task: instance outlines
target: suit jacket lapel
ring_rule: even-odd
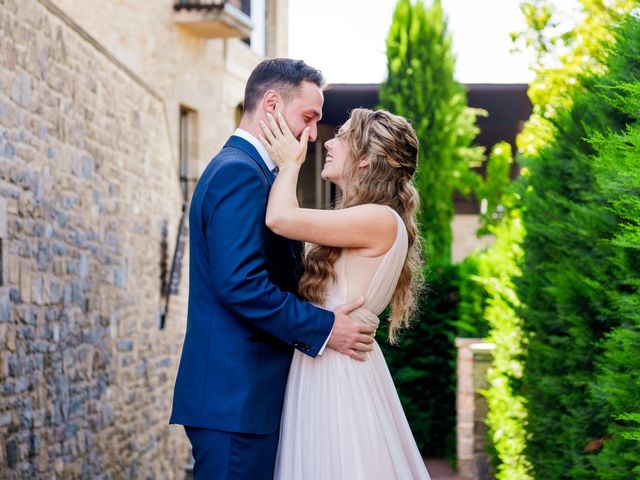
[[[256,162],[263,172],[271,185],[273,184],[275,177],[268,168],[260,155],[253,145],[244,139],[233,134],[222,148],[231,147],[240,149]],[[302,252],[304,247],[302,242],[295,241],[288,239],[291,255],[294,257],[296,265],[300,265],[301,263]]]
[[[252,160],[256,162],[263,172],[268,180],[270,185],[272,185],[275,178],[254,146],[243,138],[233,135],[232,135],[225,144],[223,148],[229,147],[238,148],[247,154]]]

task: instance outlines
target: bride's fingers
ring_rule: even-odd
[[[273,134],[277,137],[283,134],[283,131],[281,130],[274,117],[271,113],[267,113],[267,121],[269,122],[269,126],[271,129]]]
[[[269,142],[271,144],[273,144],[275,140],[275,137],[273,133],[266,124],[262,121],[259,121],[260,125],[264,133],[266,138]]]
[[[263,145],[269,153],[272,153],[272,148],[268,141],[263,137],[261,135],[257,135],[259,140]]]
[[[278,124],[281,131],[283,132],[284,136],[292,140],[296,140],[295,139],[285,119],[281,112],[278,112],[277,117]]]

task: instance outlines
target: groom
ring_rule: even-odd
[[[371,350],[373,329],[355,322],[346,315],[363,304],[360,298],[329,313],[296,297],[301,245],[278,236],[265,227],[265,214],[269,191],[275,177],[275,164],[256,137],[261,133],[259,121],[266,121],[266,114],[281,112],[297,138],[309,126],[311,141],[315,141],[323,103],[323,73],[299,61],[288,59],[270,59],[262,62],[252,72],[246,86],[243,115],[240,126],[206,168],[195,189],[190,208],[190,284],[187,329],[175,387],[171,423],[184,425],[192,446],[195,479],[272,479],[281,414],[289,366],[294,348],[311,357],[322,354],[325,347],[364,361],[364,353]]]

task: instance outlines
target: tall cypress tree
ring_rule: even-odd
[[[464,189],[463,183],[469,176],[469,166],[478,165],[483,158],[483,148],[470,146],[479,131],[474,123],[480,110],[468,108],[465,87],[454,79],[455,60],[451,50],[451,42],[440,0],[435,0],[427,10],[421,0],[412,5],[410,0],[399,0],[395,9],[387,41],[388,77],[381,87],[380,100],[382,108],[403,116],[412,122],[420,141],[419,163],[416,178],[416,182],[421,198],[420,222],[428,259],[432,263],[450,263],[452,235],[450,224],[454,214],[453,194],[456,189]]]
[[[454,80],[454,58],[442,8],[438,0],[427,10],[421,0],[413,5],[410,0],[398,0],[387,41],[388,77],[380,92],[381,107],[407,118],[413,125],[420,141],[419,161],[416,180],[421,200],[419,219],[427,257],[431,271],[427,278],[429,295],[420,298],[421,321],[401,337],[398,347],[382,346],[418,444],[424,456],[455,456],[455,339],[458,328],[458,269],[451,265],[451,221],[454,213],[453,190],[465,188],[475,176],[469,170],[470,165],[479,164],[483,156],[483,148],[470,146],[478,131],[474,121],[479,111],[466,107],[466,93],[463,86]]]

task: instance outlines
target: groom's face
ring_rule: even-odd
[[[320,88],[313,82],[302,82],[300,90],[292,95],[288,100],[280,104],[276,109],[276,113],[281,111],[286,121],[294,136],[299,139],[304,129],[309,126],[309,141],[315,141],[317,137],[317,124],[320,120],[322,116],[322,108],[324,100],[323,94]]]

